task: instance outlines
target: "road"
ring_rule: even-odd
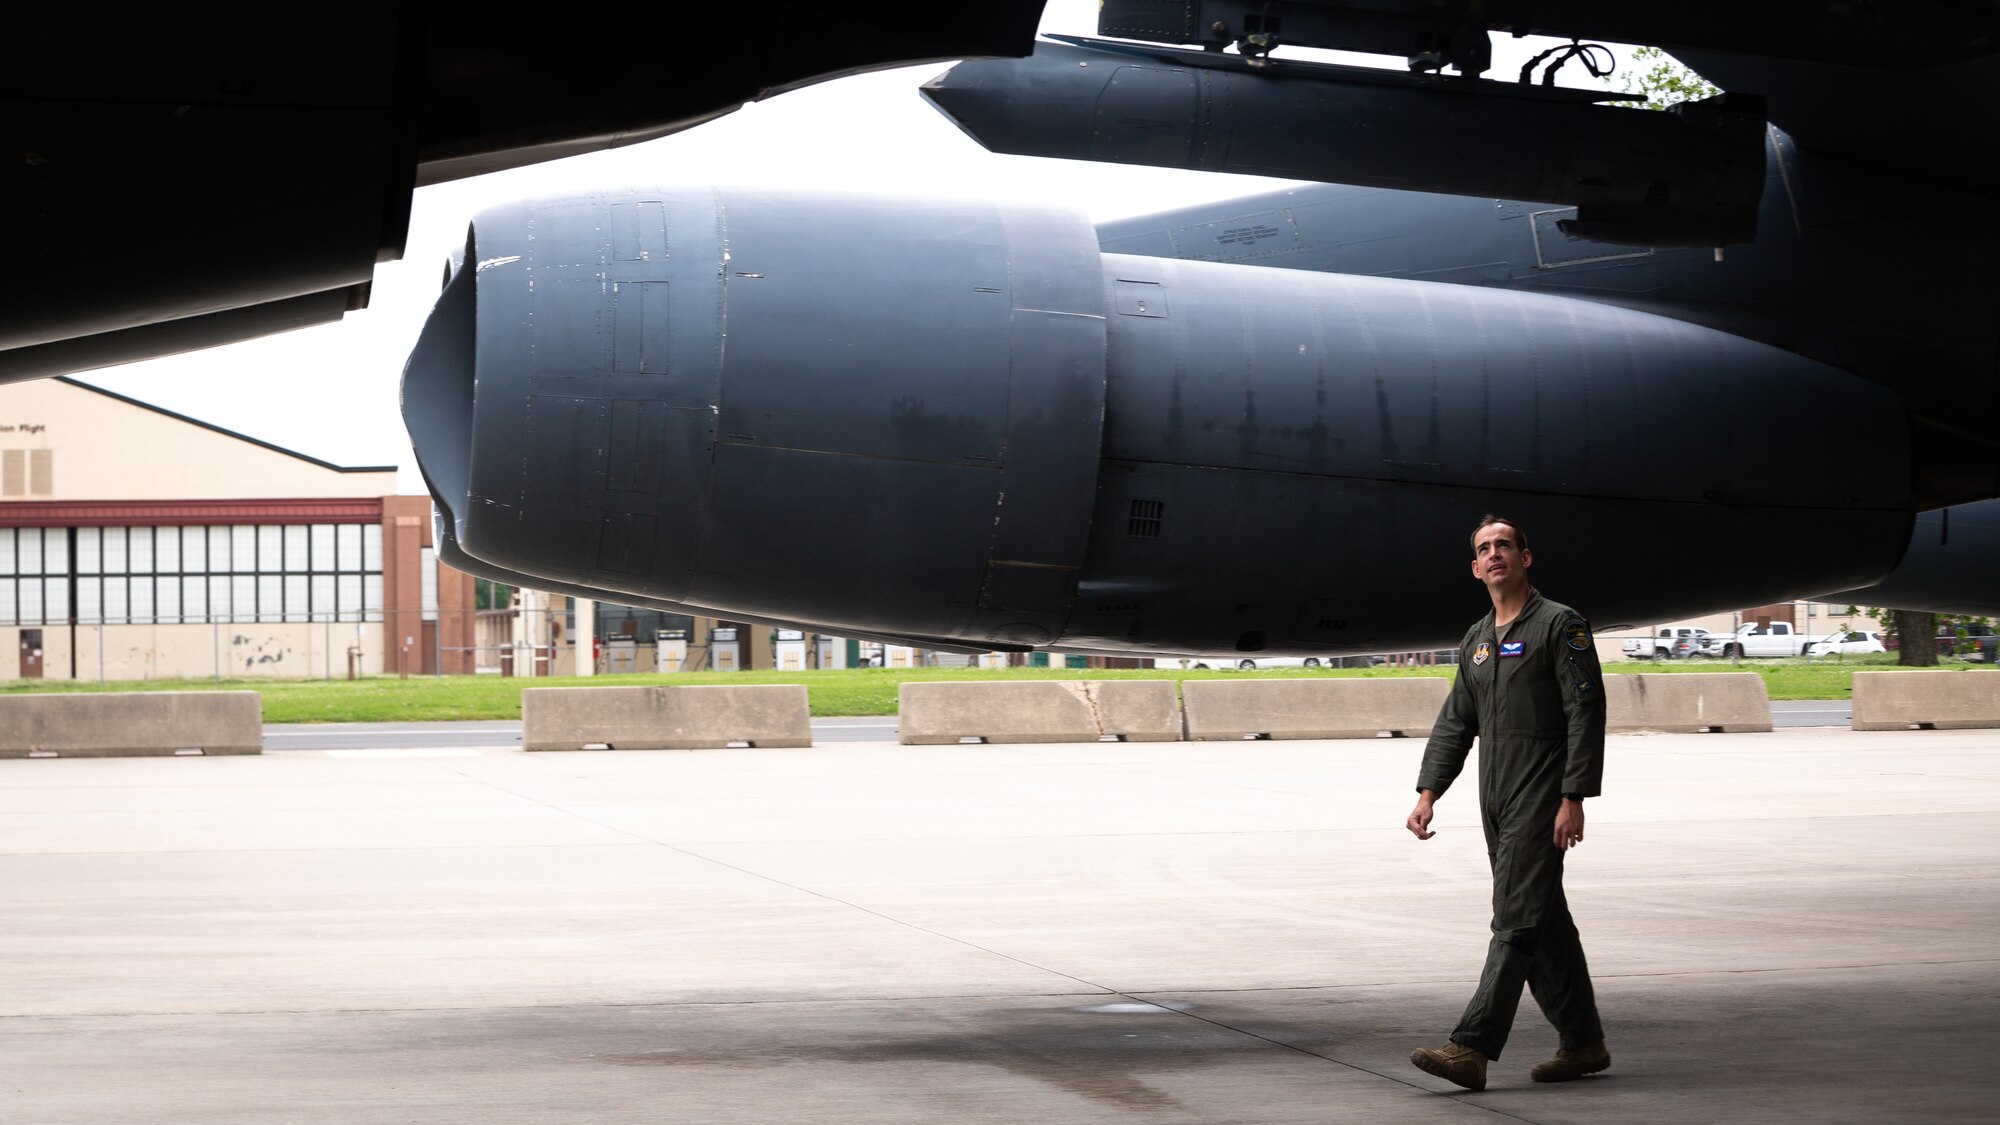
[[[522,738],[520,721],[449,721],[425,722],[266,724],[264,730],[266,751],[318,751],[338,749],[426,749],[476,747],[517,746]],[[897,724],[894,716],[821,718],[811,720],[815,743],[896,740]]]
[[[1775,700],[1770,702],[1774,727],[1785,728],[1834,726],[1845,728],[1851,726],[1852,706],[1849,700]]]

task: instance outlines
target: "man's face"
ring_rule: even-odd
[[[1518,546],[1517,533],[1512,526],[1504,523],[1494,523],[1480,529],[1474,541],[1473,576],[1491,590],[1504,591],[1524,587],[1527,581],[1527,570],[1532,562],[1532,553]]]

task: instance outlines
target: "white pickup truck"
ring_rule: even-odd
[[[1724,657],[1738,656],[1749,657],[1794,657],[1803,655],[1808,646],[1830,639],[1828,634],[1805,634],[1796,631],[1791,623],[1779,621],[1763,626],[1753,622],[1741,625],[1732,637],[1724,639],[1717,654]]]
[[[1713,639],[1706,629],[1688,627],[1660,628],[1655,636],[1628,639],[1622,644],[1623,654],[1628,659],[1669,659],[1701,654],[1705,645],[1713,643]]]

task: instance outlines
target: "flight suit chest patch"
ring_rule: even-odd
[[[1525,641],[1505,641],[1500,644],[1499,657],[1504,658],[1517,658],[1525,655],[1526,650]]]
[[[1473,654],[1473,664],[1482,665],[1491,657],[1491,648],[1489,643],[1481,641]]]

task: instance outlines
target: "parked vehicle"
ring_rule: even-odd
[[[1183,667],[1197,669],[1222,668],[1226,669],[1253,670],[1259,668],[1336,666],[1336,658],[1313,656],[1302,657],[1261,655],[1256,657],[1190,658],[1158,658],[1153,661],[1155,667]]]
[[[1940,655],[1958,655],[1969,661],[1982,661],[1989,664],[1996,663],[1996,648],[2000,648],[2000,637],[1990,625],[1970,623],[1955,628],[1940,626],[1939,631],[1939,645],[1938,650]]]
[[[2000,635],[1996,633],[1993,626],[1978,623],[1970,623],[1958,627],[1940,626],[1935,640],[1938,656],[1959,656],[1966,660],[1993,664],[2000,661]],[[1881,637],[1887,651],[1899,651],[1901,639],[1892,632]]]
[[[1734,636],[1723,644],[1722,656],[1765,657],[1797,657],[1805,654],[1807,646],[1829,638],[1824,635],[1809,635],[1798,632],[1791,623],[1779,621],[1764,625],[1752,622],[1740,626]]]
[[[1255,670],[1261,668],[1296,667],[1315,668],[1364,668],[1384,664],[1384,656],[1376,654],[1363,656],[1278,656],[1262,655],[1251,657],[1156,658],[1153,662],[1155,668],[1171,668]],[[1438,654],[1438,663],[1455,663],[1455,652]]]
[[[1809,655],[1818,656],[1874,653],[1883,653],[1887,650],[1878,632],[1851,630],[1835,634],[1827,639],[1812,643],[1808,649]]]
[[[1705,629],[1689,627],[1661,628],[1655,636],[1627,639],[1621,646],[1626,659],[1671,659],[1703,654],[1703,648],[1711,634]]]
[[[1317,656],[1298,657],[1268,656],[1238,658],[1234,666],[1240,670],[1252,670],[1260,668],[1296,667],[1320,668],[1326,662],[1324,658]]]

